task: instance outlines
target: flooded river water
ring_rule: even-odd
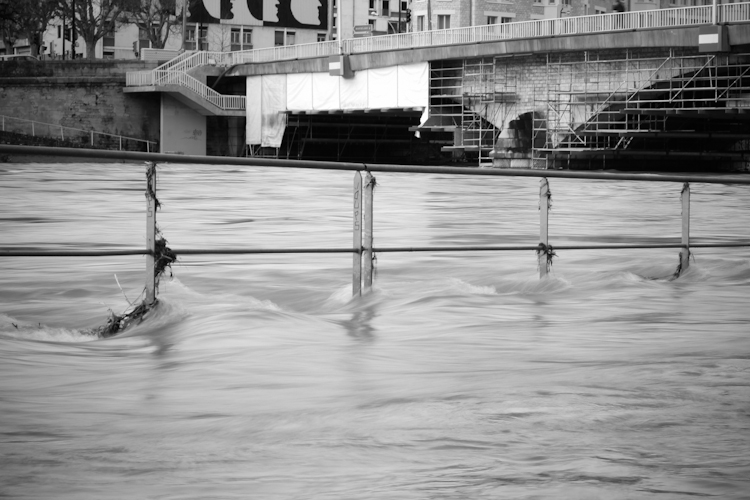
[[[136,300],[143,289],[144,257],[1,257],[0,266],[0,497],[19,499],[469,499],[617,499],[750,498],[750,248],[695,248],[688,273],[670,281],[678,262],[678,249],[558,251],[549,277],[540,281],[535,252],[378,253],[373,293],[351,298],[351,255],[181,256],[160,287],[160,304],[147,321],[107,340],[85,334]],[[173,249],[351,247],[352,172],[173,165],[159,166],[159,226]],[[0,247],[105,250],[145,246],[145,170],[142,164],[0,164]],[[375,246],[535,245],[538,241],[538,179],[380,173],[375,193]],[[551,244],[680,242],[680,184],[552,179]],[[750,187],[693,183],[691,233],[695,242],[749,240]]]

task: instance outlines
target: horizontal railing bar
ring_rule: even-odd
[[[230,255],[253,254],[303,254],[326,253],[359,253],[358,250],[351,248],[305,248],[265,249],[244,249],[240,248],[236,249],[176,249],[172,249],[177,256],[190,255]]]
[[[10,145],[0,144],[0,152],[8,154],[74,157],[167,163],[273,167],[331,170],[403,173],[418,173],[518,177],[578,179],[662,182],[689,182],[719,184],[735,184],[750,185],[750,176],[741,174],[729,176],[704,174],[689,175],[587,171],[514,169],[379,164],[322,161],[223,157],[118,151]]]
[[[228,249],[172,249],[177,256],[192,255],[294,254],[355,253],[360,253],[360,250],[349,248],[302,248],[264,249],[230,248]],[[10,250],[0,249],[0,257],[94,257],[144,255],[151,253],[145,249],[130,249],[106,251],[69,251],[47,250]],[[539,249],[538,245],[509,245],[504,246],[458,246],[436,247],[374,247],[372,252],[381,253],[414,252],[509,251],[529,251]],[[681,243],[667,244],[639,244],[552,245],[553,250],[587,250],[685,248]],[[750,241],[745,242],[709,243],[691,243],[689,248],[717,248],[750,247]]]
[[[0,249],[0,257],[95,257],[118,256],[145,255],[151,253],[145,249],[132,249],[104,251],[70,250],[46,250],[22,249],[16,250],[12,249],[8,250],[4,249]]]

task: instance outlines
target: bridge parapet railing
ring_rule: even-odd
[[[723,4],[717,7],[718,9],[718,22],[750,22],[750,2],[745,2],[743,3],[739,3]]]
[[[205,65],[226,66],[249,63],[269,62],[324,57],[340,53],[355,54],[474,43],[539,37],[564,36],[645,29],[651,29],[706,25],[716,21],[722,23],[750,22],[750,2],[717,5],[715,12],[713,6],[686,7],[527,21],[441,30],[436,30],[349,39],[340,42],[334,41],[266,48],[235,52],[216,52],[212,51],[186,52],[152,71],[131,72],[126,75],[126,86],[155,86],[171,84],[173,77],[164,77],[164,72],[188,72],[197,67]],[[176,85],[188,80],[176,79]]]

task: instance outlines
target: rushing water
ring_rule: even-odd
[[[351,254],[182,257],[160,287],[160,305],[146,321],[111,339],[93,339],[84,330],[104,324],[110,311],[123,312],[143,288],[144,257],[0,258],[0,498],[312,499],[535,499],[750,498],[750,256],[746,248],[696,248],[688,273],[673,281],[678,249],[559,251],[550,278],[539,280],[535,252],[379,253],[373,293],[351,299]],[[352,172],[163,165],[159,171],[160,226],[172,249],[351,247]],[[103,250],[144,246],[145,239],[144,167],[140,164],[1,164],[0,170],[0,243],[1,247]],[[460,177],[378,173],[375,197],[375,246],[534,245],[538,238],[538,179]],[[551,244],[680,241],[680,184],[552,180]],[[692,241],[715,242],[748,239],[750,195],[748,186],[692,184]]]

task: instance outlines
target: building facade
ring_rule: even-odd
[[[164,49],[175,52],[182,50],[234,51],[312,43],[328,40],[504,23],[563,17],[611,13],[614,0],[183,0],[187,5],[183,22],[179,17],[183,4],[178,4],[174,25]],[[153,48],[145,33],[133,24],[124,24],[113,34],[98,40],[95,52],[96,58],[111,59],[134,59],[142,57],[143,49]],[[54,20],[45,32],[40,55],[44,58],[82,58],[86,52],[85,41],[79,37],[73,42],[70,35],[70,21]],[[624,0],[627,12],[713,4],[714,0]],[[33,50],[28,40],[21,39],[11,48],[0,47],[0,53],[30,54]],[[717,0],[719,4],[733,3],[740,0]]]

